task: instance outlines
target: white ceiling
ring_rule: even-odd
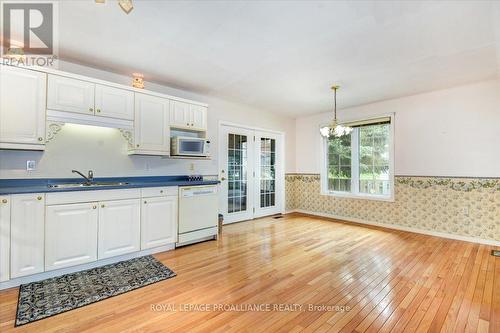
[[[500,76],[500,1],[453,1],[449,2],[389,1],[155,1],[135,0],[135,8],[128,16],[111,0],[102,5],[87,1],[61,1],[59,8],[60,58],[127,75],[142,71],[146,80],[242,103],[261,109],[295,116],[331,110],[332,98],[329,86],[339,81],[343,88],[339,93],[339,107],[346,107],[428,91]]]

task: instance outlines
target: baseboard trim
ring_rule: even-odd
[[[287,214],[294,213],[299,213],[322,217],[330,218],[350,222],[380,227],[397,230],[405,231],[422,234],[444,238],[469,242],[493,246],[500,247],[500,241],[491,240],[465,236],[451,234],[442,232],[426,230],[415,228],[403,226],[384,223],[368,221],[363,219],[348,217],[325,213],[316,212],[298,209],[287,211]]]
[[[45,279],[85,270],[101,266],[135,258],[143,256],[167,251],[175,249],[175,243],[170,244],[140,251],[109,258],[75,266],[40,273],[17,278],[0,283],[0,290],[16,287],[22,284],[39,281]]]

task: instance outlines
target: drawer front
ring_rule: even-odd
[[[142,197],[148,197],[167,196],[177,196],[178,194],[178,187],[176,186],[170,186],[168,187],[156,187],[142,188],[141,191]]]
[[[117,190],[103,190],[81,191],[75,191],[54,193],[50,193],[46,194],[46,205],[68,204],[73,203],[95,202],[100,201],[116,200],[129,199],[140,198],[141,194],[140,189],[119,189]]]

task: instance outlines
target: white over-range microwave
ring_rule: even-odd
[[[187,137],[177,136],[171,138],[171,150],[170,155],[175,156],[182,156],[205,157],[210,157],[210,142],[205,138]]]

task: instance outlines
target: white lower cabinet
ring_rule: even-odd
[[[46,239],[45,250],[45,270],[47,271],[90,262],[97,260],[97,237],[98,215],[97,203],[82,203],[78,204],[72,204],[48,206],[46,208],[45,235]]]
[[[141,249],[147,249],[169,244],[176,242],[177,238],[177,196],[166,196],[162,197],[157,197],[143,198],[141,209]]]
[[[10,196],[0,196],[0,282],[9,280],[10,276],[10,205],[11,203]]]
[[[178,191],[177,187],[154,187],[141,189],[81,191],[41,194],[16,194],[0,196],[0,282],[35,274],[83,264],[171,244],[177,242]]]
[[[99,206],[98,249],[98,259],[103,259],[115,256],[133,252],[140,250],[140,199],[131,199],[129,200],[123,200],[100,202]]]
[[[10,235],[11,239],[10,256],[10,278],[15,278],[42,272],[44,271],[44,213],[45,207],[44,198],[44,194],[29,193],[31,194],[17,194],[11,196],[11,228]]]

